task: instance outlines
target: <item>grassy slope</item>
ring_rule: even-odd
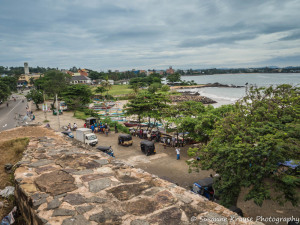
[[[29,138],[19,138],[17,139],[10,140],[8,141],[0,142],[0,155],[1,153],[0,162],[0,189],[4,189],[7,186],[14,186],[14,182],[13,173],[9,174],[5,172],[4,165],[10,163],[13,165],[20,161],[22,157],[22,154],[29,142]],[[12,197],[11,197],[7,199],[0,197],[0,201],[5,203],[8,207],[0,208],[0,220],[5,216],[12,210],[14,202],[13,203],[14,198]]]

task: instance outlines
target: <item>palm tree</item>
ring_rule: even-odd
[[[112,88],[112,84],[109,82],[108,77],[107,75],[105,79],[105,80],[101,82],[101,86],[106,89],[107,93],[107,98],[108,96],[108,91]]]
[[[31,77],[29,79],[29,84],[33,86],[34,84],[34,79],[35,78]]]

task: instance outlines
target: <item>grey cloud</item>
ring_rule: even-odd
[[[295,31],[285,37],[278,39],[281,41],[288,41],[299,40],[300,38],[300,30],[296,30],[298,31]]]
[[[279,0],[269,1],[253,0],[249,1],[233,0],[224,1],[220,0],[192,0],[188,1],[178,0],[133,0],[129,1],[117,0],[91,0],[84,2],[80,0],[11,0],[1,2],[0,13],[0,32],[1,42],[0,62],[7,63],[11,65],[20,65],[24,61],[30,61],[30,65],[51,66],[49,67],[78,65],[98,69],[117,68],[118,66],[130,68],[135,68],[146,65],[152,68],[163,65],[183,66],[204,63],[217,66],[235,59],[244,57],[250,51],[249,58],[253,63],[259,55],[274,55],[274,59],[279,56],[283,48],[287,57],[282,61],[295,60],[287,56],[297,54],[300,50],[294,46],[299,39],[298,23],[300,16],[297,10],[300,6],[300,2],[293,0]],[[234,47],[237,51],[226,54],[227,62],[216,55],[219,47],[230,50]],[[204,52],[213,62],[204,61],[200,56]],[[264,35],[264,44],[257,40]],[[247,41],[248,46],[244,45],[242,41]],[[257,50],[257,53],[253,54],[253,49]],[[286,36],[282,37],[284,31]]]
[[[258,35],[250,33],[246,33],[244,34],[237,34],[229,36],[225,36],[221,37],[204,39],[205,38],[198,38],[186,40],[180,43],[179,46],[180,47],[201,47],[209,45],[218,44],[233,44],[238,41],[255,39],[254,38]]]

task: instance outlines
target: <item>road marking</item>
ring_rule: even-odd
[[[20,100],[5,116],[4,117],[5,120],[5,117],[13,111],[21,102]],[[0,124],[2,121],[3,120],[0,120]]]

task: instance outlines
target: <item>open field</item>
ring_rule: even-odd
[[[111,89],[108,92],[109,95],[114,95],[112,96],[119,95],[124,95],[128,94],[133,93],[133,90],[129,88],[129,85],[113,85]],[[96,87],[94,87],[93,86],[92,90],[95,94]],[[106,95],[107,92],[103,92],[105,93],[103,93],[101,94]],[[100,93],[96,93],[99,94],[100,94]]]

